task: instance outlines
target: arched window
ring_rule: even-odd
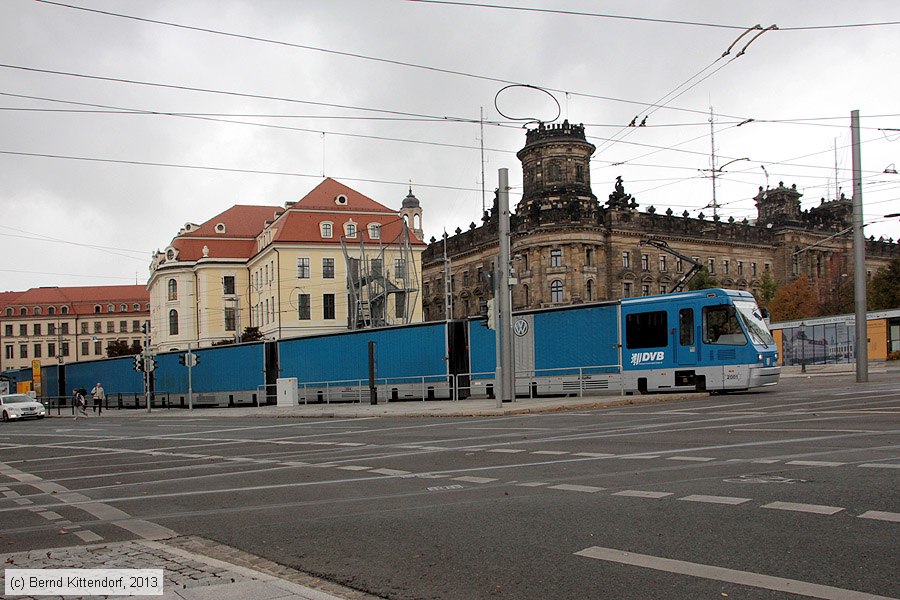
[[[6,311],[6,316],[13,316],[13,310],[11,307],[7,307],[5,313]]]
[[[168,282],[168,294],[167,299],[170,301],[177,300],[177,281],[174,279],[170,279]]]
[[[48,315],[55,315],[55,307],[51,306],[49,307],[48,308]]]
[[[378,223],[372,223],[368,224],[369,239],[375,240],[380,239],[381,225]]]
[[[68,314],[69,312],[69,307],[67,306],[63,306],[61,309],[61,314]]]
[[[178,322],[178,314],[177,310],[172,309],[169,313],[169,335],[178,335],[179,331]]]
[[[33,314],[37,316],[42,314],[42,310],[41,307],[38,306],[33,309]]]
[[[97,314],[101,313],[102,309],[103,308],[99,305],[95,305],[94,308],[94,313]]]
[[[554,160],[549,163],[548,170],[548,181],[559,181],[561,178],[561,168],[560,164],[558,160]]]
[[[551,303],[561,303],[563,300],[563,286],[562,282],[558,280],[554,280],[551,284],[550,287]]]
[[[593,285],[593,281],[589,279],[586,283],[586,298],[588,302],[594,300],[593,293],[594,295]]]
[[[27,316],[27,310],[25,307],[21,307],[23,308],[20,308],[20,316]]]

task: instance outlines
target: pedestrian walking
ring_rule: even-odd
[[[78,388],[73,389],[73,406],[75,410],[75,415],[74,419],[76,420],[80,417],[84,417],[87,418],[86,405],[86,401],[84,396]]]
[[[97,412],[99,417],[102,412],[103,403],[105,399],[105,392],[100,382],[98,382],[91,391],[91,395],[93,400],[93,412]]]

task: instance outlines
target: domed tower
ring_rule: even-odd
[[[410,184],[409,193],[403,200],[400,212],[400,216],[405,219],[410,229],[418,239],[423,240],[424,236],[422,225],[422,211],[419,200],[414,196]]]
[[[596,147],[585,140],[584,125],[570,124],[567,120],[560,124],[539,124],[538,128],[527,130],[526,144],[517,154],[523,168],[523,196],[517,207],[517,213],[525,225],[538,225],[543,222],[574,221],[596,221],[599,206],[590,184],[590,159]]]

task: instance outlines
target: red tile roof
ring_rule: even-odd
[[[203,248],[208,247],[208,257],[212,259],[247,259],[256,254],[257,248],[256,237],[252,239],[227,240],[229,239],[216,240],[181,238],[176,238],[171,245],[179,251],[177,261],[195,261],[204,258]]]
[[[356,212],[360,211],[371,212],[382,212],[396,215],[399,211],[391,209],[331,178],[327,178],[295,204],[293,208],[302,209],[321,210],[339,212]],[[335,199],[342,194],[348,199],[345,205],[336,204]]]
[[[182,233],[179,237],[245,238],[255,238],[263,229],[267,220],[274,220],[276,212],[284,212],[283,208],[277,206],[235,205],[230,208],[206,221],[193,231]],[[215,226],[220,223],[225,225],[225,233],[216,233]]]
[[[146,305],[149,301],[149,293],[145,285],[122,285],[116,286],[52,287],[32,288],[24,292],[15,293],[14,297],[7,298],[4,294],[0,296],[0,307],[29,307],[40,306],[44,308],[43,316],[47,316],[46,307],[53,306],[59,307],[68,306],[71,314],[79,315],[86,314],[93,314],[95,305],[114,304],[115,308],[114,312],[119,313],[121,304],[126,304],[128,309],[126,312],[133,313],[132,305],[138,302],[141,306],[141,312],[146,312]],[[18,316],[20,311],[16,310],[14,316]],[[30,310],[28,316],[33,318],[33,314]],[[107,314],[105,305],[102,314]]]
[[[344,234],[344,225],[351,220],[357,225],[357,237],[344,240],[351,246],[359,243],[360,238],[367,243],[379,243],[369,237],[368,225],[372,222],[381,224],[380,242],[384,244],[399,244],[402,227],[402,220],[396,213],[378,214],[349,214],[334,212],[305,212],[289,211],[278,223],[274,242],[291,242],[327,244],[339,244]],[[333,238],[322,238],[320,226],[321,222],[333,222]],[[419,240],[410,232],[410,245],[425,245]]]

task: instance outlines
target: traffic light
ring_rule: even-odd
[[[146,370],[148,373],[154,371],[157,365],[157,362],[155,358],[150,358],[145,362]]]
[[[182,354],[180,355],[179,356],[179,364],[183,366],[185,366],[188,364],[187,357],[190,356],[186,354]]]
[[[488,308],[487,319],[487,327],[492,330],[496,330],[497,326],[497,318],[495,307],[495,299],[492,298],[487,301]]]
[[[134,370],[139,371],[137,372],[142,372],[144,368],[144,363],[142,354],[134,355]]]
[[[143,334],[147,334],[149,330],[149,322],[145,322],[141,324],[141,333]]]
[[[192,366],[197,366],[200,362],[200,358],[199,356],[195,354],[191,354],[191,360]]]

